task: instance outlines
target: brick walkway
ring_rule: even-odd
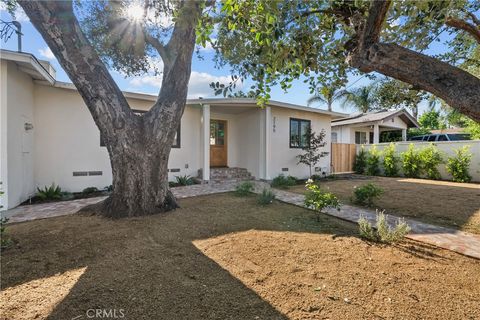
[[[480,236],[448,228],[423,223],[410,219],[405,219],[411,228],[408,238],[416,240],[453,251],[475,258],[480,259]],[[104,197],[93,198],[34,205],[22,206],[2,212],[2,217],[6,216],[10,218],[10,222],[20,222],[71,214],[75,213],[83,206],[101,201]],[[197,185],[173,188],[172,191],[177,198],[184,198],[225,192],[234,191],[237,182],[229,182],[227,183],[217,183],[206,185]],[[342,205],[341,210],[326,210],[327,214],[356,223],[361,215],[370,221],[375,222],[376,213],[372,210],[346,205]],[[276,198],[280,201],[299,206],[304,206],[304,196],[300,194],[275,189]],[[268,184],[257,181],[255,183],[255,192],[260,192],[265,187],[269,188]],[[398,217],[388,216],[388,222],[393,225]]]

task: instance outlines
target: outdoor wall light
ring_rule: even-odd
[[[34,128],[33,124],[29,123],[25,123],[24,126],[24,128],[26,131],[31,130]]]

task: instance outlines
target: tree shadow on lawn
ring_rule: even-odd
[[[181,199],[182,208],[166,214],[131,219],[111,220],[80,214],[10,225],[9,233],[18,241],[18,245],[2,253],[2,290],[25,284],[27,292],[16,292],[17,300],[19,294],[28,295],[28,282],[43,279],[48,282],[50,277],[81,268],[86,268],[61,303],[55,306],[48,319],[70,319],[85,314],[88,309],[124,309],[127,319],[243,319],[287,319],[284,315],[216,263],[207,257],[193,245],[193,241],[251,229],[302,232],[318,232],[349,236],[352,229],[350,225],[326,216],[319,224],[315,223],[312,213],[300,208],[279,203],[264,207],[256,205],[254,198],[238,198],[228,194]],[[48,303],[47,299],[37,296],[29,299],[38,303]],[[282,214],[286,207],[288,214]]]
[[[247,319],[287,319],[283,314],[196,247],[193,243],[198,240],[207,239],[254,230],[326,235],[332,239],[356,237],[357,228],[354,224],[324,215],[318,223],[313,212],[297,207],[276,202],[268,206],[258,206],[253,198],[238,198],[228,194],[192,198],[181,200],[182,208],[166,214],[137,218],[114,220],[80,214],[11,225],[10,233],[19,241],[19,245],[6,251],[2,256],[2,290],[86,267],[74,284],[60,303],[52,305],[49,319],[69,319],[79,316],[85,317],[88,309],[123,310],[127,319]],[[22,293],[36,303],[49,303],[44,297],[28,297],[28,290],[11,298],[16,299]],[[436,256],[423,255],[429,258]],[[48,289],[43,295],[48,295]]]

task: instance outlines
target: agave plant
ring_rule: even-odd
[[[37,192],[36,196],[40,198],[42,200],[57,200],[62,198],[62,192],[61,188],[53,183],[49,187],[45,186],[43,189],[37,188]]]

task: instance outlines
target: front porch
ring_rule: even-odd
[[[255,105],[239,104],[232,105],[201,105],[202,110],[201,121],[201,151],[202,155],[198,177],[205,183],[212,181],[231,180],[236,181],[249,180],[256,178],[269,180],[269,168],[271,131],[266,129],[271,127],[271,108],[268,106],[262,109]]]

